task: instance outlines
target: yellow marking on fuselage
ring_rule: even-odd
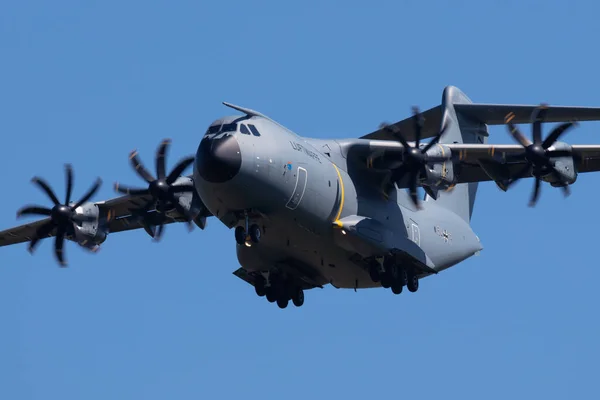
[[[340,223],[338,222],[342,212],[344,204],[345,198],[345,190],[343,180],[340,172],[338,168],[335,164],[331,163],[335,169],[338,176],[338,180],[340,185],[341,191],[341,199],[339,209],[336,216],[334,220],[334,224],[335,223],[339,226]]]

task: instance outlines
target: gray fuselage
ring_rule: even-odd
[[[259,224],[263,232],[260,244],[249,246],[237,245],[238,260],[246,271],[268,271],[275,268],[312,279],[317,286],[330,283],[336,287],[349,288],[377,287],[381,285],[372,281],[362,260],[353,249],[352,242],[344,243],[346,232],[336,228],[336,222],[351,216],[367,217],[381,226],[389,235],[381,239],[382,231],[376,232],[375,242],[382,242],[370,255],[382,255],[391,248],[404,249],[408,244],[418,247],[423,253],[423,262],[438,272],[473,255],[482,248],[477,237],[470,228],[469,222],[433,201],[425,201],[421,210],[416,210],[404,190],[399,189],[387,197],[377,191],[363,175],[355,175],[340,141],[308,139],[299,136],[269,119],[257,116],[245,117],[223,117],[213,123],[200,143],[194,164],[193,179],[198,194],[209,211],[226,225],[231,228],[243,223],[243,211],[249,209],[252,220]]]

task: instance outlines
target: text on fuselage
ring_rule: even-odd
[[[320,163],[321,163],[320,157],[314,152],[308,149],[302,145],[296,142],[290,141],[292,148],[300,152],[303,152],[308,156],[314,159]]]

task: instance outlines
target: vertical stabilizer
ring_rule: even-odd
[[[470,120],[456,111],[453,104],[469,104],[473,102],[461,91],[457,88],[452,86],[448,86],[443,90],[442,101],[442,125],[449,122],[449,126],[439,142],[448,144],[455,143],[478,143],[483,144],[487,143],[488,136],[487,125],[476,121]],[[439,191],[437,201],[426,195],[426,201],[436,201],[437,204],[452,211],[468,222],[470,222],[478,186],[478,183],[465,183],[458,184],[449,192]]]

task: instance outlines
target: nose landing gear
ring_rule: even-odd
[[[244,226],[237,226],[235,230],[235,239],[238,245],[244,245],[250,247],[254,243],[259,243],[261,239],[262,233],[260,228],[256,223],[250,224],[250,220],[248,212],[244,211]]]

